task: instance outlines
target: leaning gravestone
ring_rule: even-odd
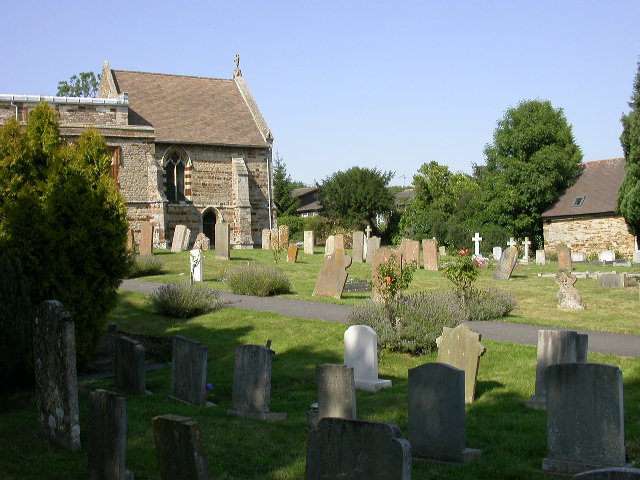
[[[290,244],[287,250],[287,262],[296,263],[299,249],[297,245],[293,244]]]
[[[153,253],[153,227],[152,223],[148,221],[144,221],[141,225],[139,252],[140,255],[149,255]]]
[[[465,416],[465,372],[459,369],[443,363],[427,363],[409,370],[409,408],[408,412],[409,440],[411,444],[413,457],[438,462],[464,463],[477,457],[482,453],[478,450],[465,448],[466,431]]]
[[[116,386],[124,392],[136,395],[144,395],[146,392],[146,376],[145,347],[139,342],[131,339],[125,336],[119,336],[115,342],[115,378]]]
[[[400,429],[396,425],[387,423],[336,418],[322,418],[317,430],[310,432],[307,445],[305,480],[328,480],[332,479],[359,480],[411,480],[411,444],[401,437]]]
[[[79,451],[81,447],[78,399],[74,324],[70,314],[66,311],[61,303],[55,300],[44,301],[37,307],[33,324],[33,338],[36,402],[38,410],[38,420],[44,436],[63,448],[72,451]]]
[[[194,243],[193,249],[198,249],[202,251],[206,251],[210,249],[210,241],[206,234],[202,232],[200,232],[196,237],[196,239]]]
[[[572,478],[582,480],[640,480],[640,469],[623,467],[612,467],[610,468],[593,470],[574,475]]]
[[[347,278],[348,274],[346,270],[351,264],[351,257],[345,254],[343,249],[336,249],[334,254],[325,257],[321,271],[319,273],[313,293],[313,296],[325,296],[335,298],[341,298]]]
[[[188,404],[196,406],[208,406],[213,405],[206,400],[206,388],[207,366],[208,354],[206,346],[200,342],[190,339],[180,335],[173,337],[172,370],[172,393],[169,398]]]
[[[274,353],[269,347],[258,345],[245,345],[237,348],[235,352],[235,359],[233,379],[232,402],[232,408],[228,413],[245,418],[276,420],[286,419],[287,413],[270,412],[272,354]]]
[[[622,371],[616,366],[591,363],[566,363],[549,366],[545,374],[547,395],[547,442],[548,456],[543,461],[542,467],[543,471],[560,474],[573,474],[589,470],[611,467],[625,467],[623,384]]]
[[[318,414],[320,419],[327,417],[334,417],[350,419],[356,419],[356,403],[354,373],[353,368],[345,365],[329,364],[323,364],[316,367],[317,381],[318,409],[319,408]]]
[[[438,350],[438,362],[447,364],[465,371],[465,402],[471,404],[474,400],[480,357],[485,353],[486,349],[481,342],[481,334],[471,331],[466,324],[461,324],[454,328],[443,327],[443,334],[436,339]]]
[[[507,280],[510,278],[513,271],[517,263],[518,259],[518,251],[516,247],[512,246],[509,247],[503,252],[499,262],[493,275],[493,279],[498,280]]]
[[[556,245],[556,249],[558,261],[558,269],[561,270],[572,271],[572,264],[571,249],[565,244],[561,244],[557,246]]]
[[[314,254],[315,241],[314,236],[314,232],[312,231],[304,231],[304,250],[303,250],[305,254]]]
[[[373,236],[367,239],[367,250],[366,259],[367,263],[372,263],[376,251],[380,248],[381,242],[381,237]]]
[[[585,306],[581,294],[574,286],[577,281],[577,277],[568,271],[562,270],[555,275],[554,280],[559,285],[559,290],[557,295],[558,299],[558,303],[557,308],[565,310],[584,310]]]
[[[392,384],[391,380],[378,379],[378,337],[376,333],[370,326],[364,325],[352,325],[344,332],[344,363],[349,367],[353,367],[355,383],[356,388],[367,391],[375,392],[383,388],[390,388]]]
[[[435,271],[439,271],[438,244],[437,240],[434,238],[432,239],[426,239],[422,240],[422,244],[424,261],[424,268],[428,270]]]
[[[364,260],[364,249],[365,235],[363,231],[353,231],[352,248],[352,258],[354,262],[362,263]]]
[[[208,469],[208,464],[205,452],[204,444],[198,423],[189,418],[176,415],[163,415],[152,418],[153,432],[159,466],[161,480],[210,480]]]
[[[215,258],[217,259],[230,260],[230,226],[228,222],[215,223]]]
[[[584,334],[579,334],[575,331],[541,330],[538,333],[537,360],[535,392],[526,404],[534,408],[546,408],[546,390],[545,373],[547,368],[552,365],[563,363],[586,363],[588,355],[588,335]]]
[[[535,259],[536,257],[536,265],[545,265],[546,263],[546,253],[544,249],[539,249],[541,250],[536,250]]]
[[[171,251],[175,253],[176,252],[180,252],[185,250],[189,240],[190,230],[184,225],[177,225],[175,228],[172,243]]]
[[[113,392],[99,389],[89,393],[90,402],[89,411],[87,445],[89,480],[133,480],[133,473],[125,469],[126,443],[126,427],[127,423],[126,408],[126,399]]]

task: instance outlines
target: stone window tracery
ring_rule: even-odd
[[[176,202],[185,201],[185,164],[184,160],[176,150],[169,157],[165,165],[166,185],[166,191],[167,199],[171,202]]]

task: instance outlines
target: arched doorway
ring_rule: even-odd
[[[203,233],[209,238],[211,246],[215,245],[215,231],[216,217],[215,213],[213,209],[209,209],[204,213],[202,217],[203,227]]]

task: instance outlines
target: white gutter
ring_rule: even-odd
[[[61,104],[73,104],[96,105],[121,106],[129,106],[128,93],[124,93],[116,98],[102,98],[80,97],[71,97],[49,96],[34,95],[0,94],[0,101],[10,101],[14,107],[14,102],[38,103],[42,100],[48,103]]]

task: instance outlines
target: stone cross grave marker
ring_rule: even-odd
[[[556,249],[558,261],[558,269],[563,270],[572,271],[572,263],[571,250],[566,244],[561,244],[557,246],[556,245]]]
[[[325,242],[325,251],[324,255],[327,256],[332,255],[335,251],[335,236],[333,235],[329,235],[331,236],[328,236]]]
[[[173,252],[180,252],[185,250],[188,243],[190,234],[190,230],[184,225],[177,225],[174,231],[171,250]]]
[[[588,355],[588,335],[584,334],[579,334],[575,331],[568,331],[546,330],[540,329],[538,333],[537,358],[535,393],[530,398],[526,404],[534,408],[546,409],[546,390],[545,373],[547,368],[552,365],[563,363],[586,363]]]
[[[267,228],[264,229],[263,228],[261,234],[262,238],[262,244],[261,248],[264,250],[270,250],[271,248],[271,229]]]
[[[353,231],[352,250],[352,260],[355,262],[362,263],[364,260],[364,243],[365,241],[364,232],[360,231]]]
[[[258,345],[244,345],[236,348],[233,379],[232,402],[232,408],[229,413],[240,417],[266,420],[277,420],[286,419],[287,413],[270,412],[272,357],[274,353],[269,347]]]
[[[200,232],[196,237],[196,239],[194,243],[193,249],[198,249],[202,251],[208,251],[210,248],[210,239],[202,232]]]
[[[199,282],[203,281],[203,265],[202,261],[203,257],[202,252],[198,249],[190,250],[190,267],[191,277],[192,281],[196,281]]]
[[[307,443],[305,480],[347,479],[352,480],[411,480],[411,445],[407,440],[402,438],[400,429],[395,424],[337,418],[322,418],[317,430],[310,432]]]
[[[145,348],[141,343],[125,336],[121,336],[115,339],[115,381],[117,388],[126,393],[137,395],[144,395],[146,392],[146,375]]]
[[[297,261],[298,253],[299,249],[297,245],[293,244],[290,244],[287,250],[287,262],[296,263]]]
[[[207,347],[200,342],[185,337],[180,335],[173,337],[172,368],[172,393],[168,398],[184,403],[196,406],[211,406],[214,404],[207,402],[206,383],[208,354]]]
[[[558,303],[557,308],[565,310],[585,310],[585,305],[580,292],[574,287],[577,280],[576,276],[569,271],[561,270],[555,275],[554,280],[559,285],[559,290],[557,295],[558,299]]]
[[[154,228],[151,222],[147,221],[143,221],[141,225],[141,229],[139,250],[139,254],[144,255],[149,255],[153,254],[153,232]]]
[[[170,414],[157,416],[152,419],[153,432],[159,466],[161,480],[210,480],[208,465],[202,435],[198,423],[190,418]]]
[[[474,243],[474,256],[477,258],[481,257],[480,252],[480,243],[482,240],[482,236],[481,238],[479,232],[476,232],[472,240]]]
[[[433,271],[439,271],[438,244],[437,240],[434,238],[432,239],[423,239],[422,242],[423,251],[424,267],[425,269]]]
[[[52,300],[43,302],[37,307],[33,324],[33,341],[36,400],[39,424],[44,436],[63,448],[72,451],[79,451],[81,447],[76,364],[74,323],[70,315],[59,301]]]
[[[376,252],[380,247],[381,241],[380,237],[374,236],[367,239],[367,250],[366,259],[367,263],[372,263]]]
[[[529,262],[530,257],[529,252],[531,243],[532,243],[529,239],[529,237],[525,237],[524,241],[522,243],[524,247],[523,261],[527,263]]]
[[[486,349],[481,342],[481,334],[471,331],[466,324],[461,324],[454,328],[443,327],[443,334],[436,339],[438,350],[438,362],[447,364],[465,371],[465,402],[471,404],[474,400],[480,357],[485,353]]]
[[[402,255],[402,267],[404,268],[412,265],[413,263],[418,269],[420,266],[420,242],[415,240],[407,239],[406,238],[402,240],[401,244],[398,248],[398,250]]]
[[[352,325],[344,332],[344,363],[349,367],[353,367],[355,383],[356,388],[367,391],[375,392],[383,388],[390,388],[392,384],[391,380],[378,379],[378,337],[376,333],[370,326],[364,325]]]
[[[323,266],[319,273],[313,293],[313,296],[324,296],[336,298],[341,298],[347,278],[348,274],[346,270],[351,264],[351,257],[345,254],[344,249],[336,249],[333,255],[325,256]]]
[[[345,365],[329,364],[323,364],[316,366],[318,405],[318,414],[320,419],[327,417],[336,417],[350,419],[356,419],[356,402],[354,372],[353,368]]]
[[[549,366],[545,375],[547,398],[547,444],[548,456],[543,460],[542,467],[543,471],[559,474],[572,474],[600,468],[625,466],[623,383],[621,370],[616,366],[592,363],[566,363]]]
[[[507,280],[510,278],[517,263],[518,257],[518,251],[516,247],[510,246],[503,252],[499,263],[496,267],[496,269],[492,277],[495,280]]]
[[[507,245],[510,247],[517,247],[518,244],[515,238],[514,237],[510,237],[509,242],[507,242]]]
[[[502,247],[498,246],[494,246],[496,247],[493,247],[492,252],[493,258],[497,260],[500,260],[502,256]]]
[[[230,226],[228,222],[215,223],[215,258],[217,259],[230,260]]]
[[[409,440],[411,444],[413,457],[441,462],[463,463],[471,460],[480,455],[481,451],[465,448],[466,432],[465,415],[465,372],[459,369],[443,363],[427,363],[409,370],[409,407],[408,414]]]
[[[314,236],[314,232],[312,231],[304,231],[304,253],[307,254],[314,254],[315,241]]]
[[[546,253],[544,249],[539,249],[541,250],[536,250],[536,265],[545,265],[546,263]]]
[[[367,225],[367,227],[365,229],[366,238],[368,239],[372,237],[371,236],[372,230],[370,225]]]
[[[90,404],[89,409],[87,444],[89,480],[133,480],[133,473],[125,469],[126,445],[126,427],[127,423],[126,406],[126,399],[113,392],[99,389],[89,393]]]

